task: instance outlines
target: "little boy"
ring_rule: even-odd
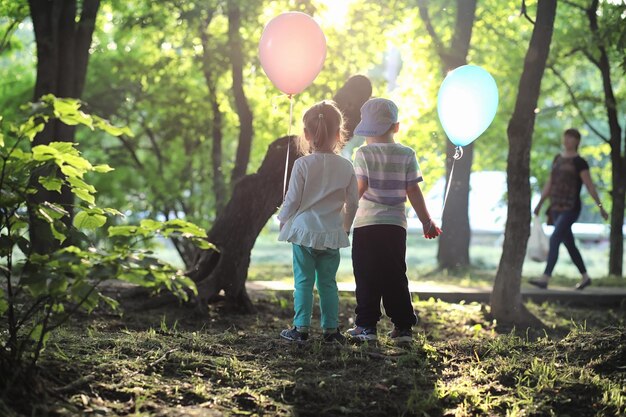
[[[418,322],[413,307],[406,274],[406,231],[407,225],[405,207],[407,196],[422,223],[425,237],[434,239],[442,232],[431,219],[418,184],[422,179],[415,153],[412,149],[394,141],[394,135],[399,129],[397,106],[392,101],[376,97],[366,102],[361,109],[361,121],[353,132],[366,137],[366,145],[357,149],[354,162],[360,199],[354,225],[352,257],[356,286],[356,297],[357,301],[355,326],[346,332],[350,338],[357,341],[371,341],[377,339],[376,326],[381,317],[380,302],[382,298],[386,314],[391,318],[395,328],[388,336],[396,343],[412,342],[412,326]]]

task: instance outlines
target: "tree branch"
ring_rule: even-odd
[[[77,97],[81,97],[85,82],[90,48],[98,11],[100,4],[100,0],[83,0],[81,15],[76,27],[75,58],[76,77],[74,84],[74,91]]]
[[[565,87],[573,103],[584,123],[591,130],[600,138],[607,143],[610,143],[610,139],[597,130],[586,117],[579,103],[575,93],[572,88],[562,74],[556,69],[554,65],[550,64],[546,66],[552,71],[552,72],[561,82]]]
[[[572,1],[566,0],[561,0],[561,2],[565,4],[583,11],[586,11],[586,8]]]
[[[523,15],[530,23],[534,25],[535,23],[535,22],[527,13],[527,7],[525,1],[526,0],[522,0],[521,10],[520,11],[520,15]]]
[[[445,48],[441,40],[433,27],[426,1],[424,0],[418,0],[418,6],[419,14],[421,19],[425,25],[426,29],[434,44],[437,52],[440,57],[444,56],[446,52]]]
[[[141,117],[141,125],[143,128],[151,143],[158,162],[158,170],[159,174],[163,175],[163,164],[164,160],[159,146],[158,145],[154,131],[148,126],[147,122],[144,117]]]

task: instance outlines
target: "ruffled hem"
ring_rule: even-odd
[[[327,249],[336,249],[351,246],[346,232],[342,230],[339,230],[327,232],[315,232],[308,230],[289,227],[286,225],[280,233],[278,240],[281,241],[285,241],[303,246],[320,250]]]

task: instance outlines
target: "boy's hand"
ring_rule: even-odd
[[[442,231],[431,219],[427,223],[423,223],[424,237],[428,239],[433,239],[441,235]]]

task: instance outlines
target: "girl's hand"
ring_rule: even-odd
[[[431,219],[425,223],[423,223],[424,237],[428,239],[433,239],[440,235],[441,235],[442,231]]]

